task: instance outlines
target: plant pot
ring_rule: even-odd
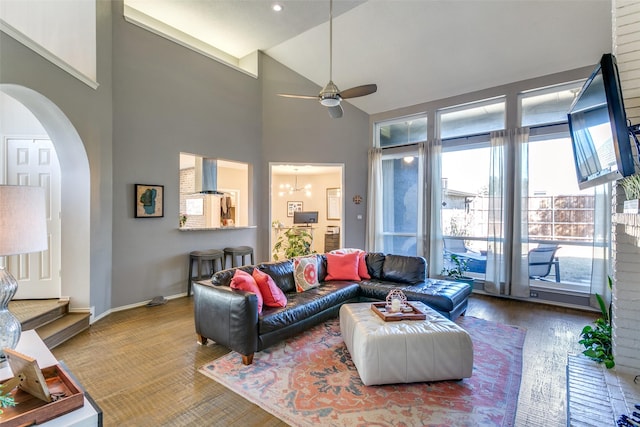
[[[457,278],[456,277],[455,281],[460,282],[466,283],[473,288],[475,280],[476,279],[471,277],[465,276]]]
[[[623,213],[628,214],[636,214],[640,213],[640,199],[635,199],[631,200],[625,200],[623,206]]]

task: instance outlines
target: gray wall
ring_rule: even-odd
[[[171,295],[186,291],[188,254],[192,250],[210,249],[242,244],[256,247],[258,261],[269,256],[259,251],[258,240],[259,229],[183,232],[178,230],[179,208],[179,152],[184,152],[244,162],[252,165],[250,187],[259,191],[266,191],[257,179],[262,174],[261,155],[261,110],[259,81],[138,27],[126,22],[122,15],[122,2],[114,3],[113,32],[114,119],[113,262],[112,307],[119,307],[150,299],[157,295]],[[134,183],[165,185],[165,218],[134,219]],[[255,197],[250,203],[250,225],[263,216],[262,206],[254,204]]]
[[[100,85],[96,91],[81,82],[5,34],[0,32],[0,83],[21,85],[43,95],[59,107],[73,124],[83,142],[90,165],[91,182],[90,283],[81,284],[90,288],[90,299],[98,314],[111,307],[111,292],[112,248],[111,244],[112,218],[111,212],[112,200],[112,106],[111,49],[111,4],[107,2],[97,2],[97,49],[98,53],[97,72]],[[73,224],[66,224],[63,210],[62,232],[64,246],[65,234],[74,233]],[[62,271],[63,279],[75,260],[63,257]],[[65,156],[59,156],[61,168],[73,168],[73,165],[65,164]],[[65,141],[53,140],[58,150]],[[66,196],[63,188],[63,204]]]
[[[268,162],[285,162],[344,163],[344,193],[345,210],[343,246],[364,248],[365,232],[368,155],[368,149],[372,146],[369,129],[369,116],[346,102],[341,103],[344,109],[344,116],[338,120],[330,118],[325,107],[312,100],[290,99],[277,96],[278,93],[315,94],[322,89],[266,55],[262,55],[260,75],[262,80],[262,116],[263,128],[262,132],[264,169],[262,179],[266,183],[269,179]],[[264,191],[261,195],[259,202],[265,206],[269,205],[269,193],[265,183]],[[266,214],[259,224],[265,229],[270,226]],[[262,242],[264,250],[268,250],[268,235],[266,232],[261,234],[266,241]],[[359,205],[353,204],[352,197],[359,194],[363,200]],[[357,219],[358,214],[362,215],[362,220]]]
[[[142,302],[159,295],[174,295],[186,289],[187,253],[193,250],[245,244],[255,247],[257,260],[269,259],[269,162],[345,163],[345,246],[363,247],[364,241],[366,199],[358,206],[350,200],[355,195],[366,196],[367,149],[369,145],[369,116],[345,103],[345,117],[338,120],[330,119],[325,109],[312,101],[286,100],[275,95],[279,92],[317,93],[320,88],[265,55],[260,55],[261,78],[255,79],[128,23],[122,17],[122,2],[98,2],[98,90],[93,90],[1,32],[0,83],[13,83],[31,88],[53,101],[72,122],[85,146],[91,172],[91,280],[91,302],[98,317],[112,309]],[[249,163],[251,192],[249,222],[258,228],[239,230],[178,232],[179,200],[179,155],[181,151]],[[134,183],[165,185],[165,218],[134,219]],[[63,230],[63,238],[74,230]]]
[[[321,89],[265,55],[260,55],[260,79],[255,79],[130,24],[123,20],[119,2],[114,8],[113,42],[114,112],[113,266],[112,307],[118,307],[149,299],[156,295],[172,295],[185,291],[188,264],[186,254],[192,250],[214,248],[243,244],[255,247],[257,261],[269,260],[269,162],[346,163],[346,195],[366,194],[367,149],[369,145],[369,116],[354,107],[345,104],[345,117],[339,120],[330,119],[326,111],[313,101],[284,100],[276,92],[290,91],[292,85],[316,94]],[[239,230],[178,232],[179,200],[179,155],[180,151],[249,163],[251,167],[250,188],[252,192],[249,223],[258,228]],[[133,217],[134,206],[133,187],[135,183],[165,185],[165,217],[157,219],[137,219]],[[347,201],[345,228],[345,243],[350,246],[364,246],[364,220],[356,221],[356,213],[364,213],[364,203],[356,206]]]

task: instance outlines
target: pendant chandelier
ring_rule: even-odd
[[[301,192],[304,191],[306,196],[309,197],[311,196],[311,184],[307,184],[303,186],[298,187],[298,178],[296,174],[294,184],[292,185],[288,183],[284,183],[279,185],[279,194],[280,198],[286,194],[292,195],[297,192]]]

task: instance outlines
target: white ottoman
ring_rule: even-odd
[[[344,341],[363,383],[367,385],[449,380],[456,380],[471,377],[473,368],[473,348],[471,338],[465,330],[420,302],[410,302],[417,308],[427,313],[427,319],[421,321],[409,320],[385,322],[371,310],[371,303],[344,304],[340,310],[340,329]]]

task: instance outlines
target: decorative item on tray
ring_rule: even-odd
[[[385,321],[416,320],[426,320],[426,314],[407,301],[405,294],[400,289],[392,289],[386,297],[386,302],[372,303],[371,307],[374,312]]]
[[[84,393],[65,370],[59,365],[44,368],[40,369],[35,359],[10,349],[4,349],[6,355],[14,377],[2,383],[2,392],[5,398],[10,398],[15,406],[11,405],[5,406],[0,413],[0,427],[14,427],[28,425],[39,424],[74,410],[84,405]]]

